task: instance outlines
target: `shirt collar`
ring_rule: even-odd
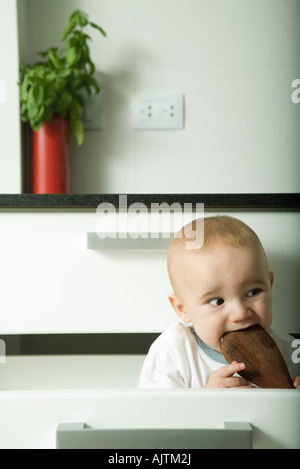
[[[222,364],[227,365],[228,363],[225,359],[223,355],[219,353],[210,347],[201,340],[192,327],[191,331],[195,337],[199,346],[204,353],[210,358],[215,361]]]

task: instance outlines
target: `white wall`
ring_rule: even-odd
[[[299,157],[300,137],[300,104],[291,103],[292,81],[300,76],[299,44],[300,40],[300,2],[296,0],[49,0],[20,0],[26,3],[29,49],[22,52],[22,59],[35,60],[37,51],[56,44],[69,15],[76,8],[81,8],[107,31],[108,37],[104,38],[92,33],[91,53],[99,71],[102,85],[103,130],[88,132],[84,146],[78,150],[74,143],[72,153],[72,192],[141,193],[298,192],[300,188],[300,161]],[[130,126],[130,98],[133,93],[174,93],[185,93],[185,129],[178,131],[133,131]]]
[[[0,0],[0,86],[2,93],[0,91],[0,193],[21,193],[21,166],[20,143],[20,124],[19,105],[18,70],[19,59],[18,50],[18,36],[17,19],[16,0]]]

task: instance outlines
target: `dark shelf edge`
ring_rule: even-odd
[[[6,353],[6,357],[15,356],[50,355],[95,355],[110,354],[114,355],[133,354],[147,354],[151,345],[159,335],[158,333],[81,333],[69,334],[39,334],[1,335],[0,339],[5,342]]]
[[[216,209],[220,208],[249,209],[286,209],[299,210],[300,206],[300,193],[257,193],[251,194],[245,193],[229,194],[224,194],[117,194],[0,194],[0,209],[96,209],[99,204],[104,203],[111,203],[115,208],[119,207],[120,195],[126,195],[127,207],[134,203],[142,203],[149,207],[154,203],[159,204],[166,203],[170,205],[176,202],[183,206],[186,202],[196,207],[196,203],[204,203],[205,208],[211,208]]]
[[[125,354],[142,355],[147,354],[149,349],[152,344],[161,333],[154,333],[91,333],[71,334],[35,334],[13,335],[1,335],[0,339],[4,341],[6,345],[6,357],[20,356],[71,355],[121,355]],[[300,333],[289,332],[295,338],[300,338]]]

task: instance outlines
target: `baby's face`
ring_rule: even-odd
[[[219,244],[200,253],[190,255],[183,265],[183,300],[186,313],[185,322],[191,322],[197,334],[207,345],[220,352],[220,339],[225,332],[243,329],[258,323],[266,330],[270,327],[272,319],[272,302],[271,291],[273,279],[273,272],[268,272],[265,258],[258,247],[236,248],[222,244]]]

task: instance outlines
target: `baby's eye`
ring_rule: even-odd
[[[210,300],[209,303],[214,306],[221,306],[224,302],[225,301],[221,298],[217,298]]]
[[[259,288],[255,288],[251,290],[247,293],[248,298],[249,297],[252,297],[256,295],[261,292],[261,289]]]

